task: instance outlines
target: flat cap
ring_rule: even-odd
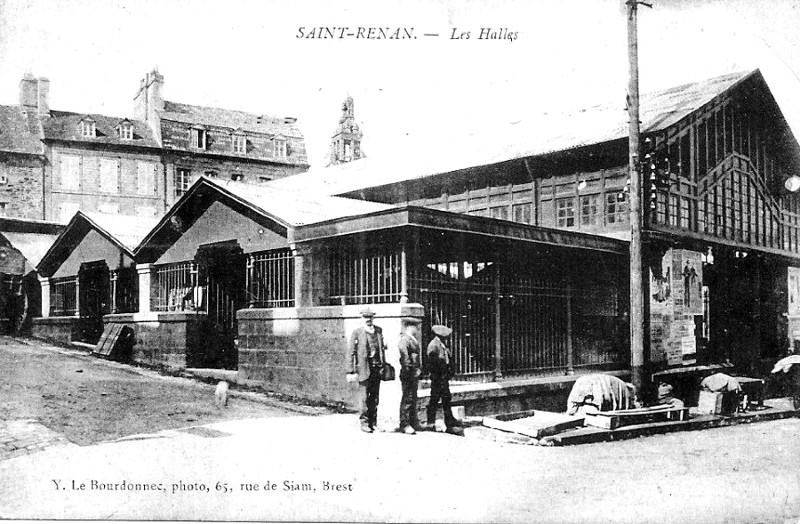
[[[414,317],[403,317],[401,320],[403,323],[408,324],[418,325],[422,322],[420,318]]]
[[[373,317],[377,314],[368,306],[363,308],[360,311],[360,315],[363,317]]]
[[[443,337],[448,337],[452,333],[452,329],[444,325],[435,325],[430,329],[437,335]]]

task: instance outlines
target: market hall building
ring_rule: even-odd
[[[800,148],[759,70],[723,76],[642,96],[642,139],[659,161],[656,173],[645,166],[645,276],[649,298],[645,303],[647,328],[646,353],[649,369],[732,362],[740,373],[764,376],[793,340],[800,340],[800,199],[784,187],[787,179],[798,174]],[[273,182],[276,188],[316,187],[325,193],[399,205],[418,206],[455,213],[465,230],[478,223],[533,234],[587,235],[591,239],[629,239],[627,114],[619,104],[590,108],[572,115],[543,117],[523,138],[522,146],[507,145],[481,159],[432,159],[429,165],[381,165],[366,159]],[[553,258],[489,246],[487,239],[432,242],[439,255],[415,261],[426,274],[412,277],[429,323],[451,322],[459,378],[506,376],[529,372],[561,374],[581,365],[629,369],[629,347],[616,330],[628,331],[613,320],[627,323],[627,249],[600,262],[580,261],[568,251]],[[298,244],[306,238],[344,242],[337,257],[360,245],[355,236],[349,244],[340,234],[352,220],[298,229]],[[526,269],[534,279],[559,279],[561,271],[574,281],[571,294],[565,284],[550,283],[549,298],[536,297],[529,285],[503,286],[503,265],[514,279],[524,280]],[[480,287],[474,262],[488,263],[487,254],[500,258],[500,292]],[[377,301],[368,293],[347,293],[334,288],[331,293],[357,303]],[[377,219],[370,224],[378,237],[395,227]],[[543,324],[560,335],[541,342]],[[519,315],[515,312],[529,295],[532,308]],[[590,349],[602,340],[611,342],[612,350]],[[480,308],[499,309],[499,315],[480,315]],[[565,320],[567,311],[573,312],[569,326],[552,328]],[[432,252],[423,236],[421,252]],[[547,302],[560,296],[560,307]]]

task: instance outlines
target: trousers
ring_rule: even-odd
[[[448,428],[458,425],[452,413],[451,404],[452,397],[449,386],[449,378],[445,376],[431,375],[431,386],[430,399],[427,408],[427,421],[429,425],[435,423],[439,402],[441,401],[444,416],[445,426]]]
[[[399,415],[400,429],[410,426],[416,429],[419,425],[417,406],[417,392],[419,379],[412,374],[408,376],[401,372],[400,378],[402,390]]]
[[[361,387],[360,390],[361,401],[360,420],[362,426],[368,426],[374,429],[377,424],[377,411],[379,402],[380,384],[380,368],[372,368],[368,379],[359,383]]]

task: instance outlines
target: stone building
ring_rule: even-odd
[[[308,168],[303,138],[294,118],[281,118],[166,101],[163,96],[164,77],[155,70],[145,76],[135,97],[133,118],[53,110],[49,103],[49,80],[26,75],[21,81],[19,105],[0,107],[0,215],[68,222],[77,210],[148,217],[161,216],[199,176],[261,183],[303,171]]]
[[[364,157],[363,151],[361,147],[361,140],[363,135],[355,119],[354,112],[354,102],[352,97],[348,96],[342,105],[342,113],[335,133],[332,138],[331,146],[330,161],[329,165],[336,165],[349,162],[360,159]]]

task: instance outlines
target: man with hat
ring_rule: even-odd
[[[383,337],[381,328],[373,324],[375,313],[368,306],[360,311],[363,321],[363,325],[355,330],[351,337],[349,346],[350,354],[350,367],[348,379],[355,378],[359,384],[361,410],[360,415],[361,430],[370,434],[376,429],[382,366],[385,362],[385,353],[386,347]]]
[[[452,334],[452,329],[443,325],[435,325],[431,328],[434,336],[427,348],[428,361],[430,373],[431,387],[429,403],[427,409],[427,424],[434,425],[439,401],[441,400],[444,415],[444,419],[447,433],[461,435],[459,423],[452,414],[451,405],[452,398],[449,386],[449,379],[451,375],[451,362],[452,356],[449,348],[444,344],[444,340]]]
[[[418,418],[417,407],[417,393],[419,378],[421,374],[420,363],[421,346],[416,337],[421,320],[413,317],[406,317],[402,319],[404,329],[399,339],[398,345],[401,365],[400,376],[402,391],[399,416],[400,426],[400,431],[406,434],[415,434],[417,430],[421,429]]]

